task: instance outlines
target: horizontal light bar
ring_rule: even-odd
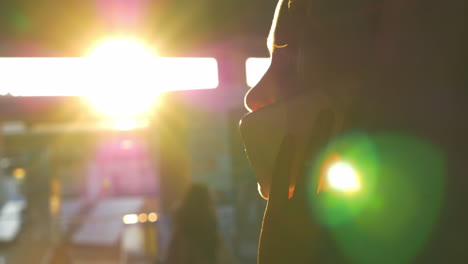
[[[124,224],[130,225],[140,223],[145,223],[149,222],[153,223],[157,221],[158,220],[158,216],[157,213],[153,212],[152,212],[148,214],[144,213],[138,214],[128,214],[123,216],[122,220]]]
[[[77,58],[0,58],[0,95],[10,94],[16,96],[93,96],[101,93],[112,94],[112,92],[125,93],[136,93],[143,92],[148,93],[149,89],[154,90],[155,93],[176,90],[211,89],[217,88],[219,83],[218,76],[218,66],[215,58],[174,58],[152,57],[150,58],[121,59]]]
[[[269,68],[271,63],[271,59],[269,58],[259,58],[251,57],[246,60],[246,78],[247,84],[249,87],[253,87],[257,85],[257,84],[265,74],[268,69]]]
[[[35,133],[53,133],[80,132],[91,132],[102,131],[117,130],[122,131],[139,130],[147,128],[149,125],[149,120],[142,118],[137,119],[135,118],[121,118],[117,119],[109,119],[101,121],[85,122],[62,123],[46,124],[36,124],[31,126],[29,130],[24,132]],[[14,134],[10,133],[9,135]]]
[[[123,216],[122,220],[124,224],[135,224],[139,222],[139,219],[137,214],[128,214]]]

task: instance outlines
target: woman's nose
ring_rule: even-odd
[[[266,106],[270,105],[278,101],[278,92],[276,88],[276,84],[271,75],[270,71],[269,69],[266,73],[256,86],[250,89],[247,93],[245,97],[245,107],[250,111],[254,111]]]

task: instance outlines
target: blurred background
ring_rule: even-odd
[[[213,190],[222,234],[238,263],[255,263],[257,242],[265,202],[258,195],[255,179],[246,160],[238,130],[239,119],[246,113],[242,97],[261,77],[269,65],[268,53],[265,44],[276,2],[271,0],[203,0],[199,1],[179,0],[0,0],[0,263],[154,263],[163,258],[171,236],[171,214],[191,181],[206,182]]]

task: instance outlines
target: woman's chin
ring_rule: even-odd
[[[258,191],[260,195],[263,199],[268,200],[269,196],[269,190],[265,189],[267,188],[261,188],[263,187],[259,184],[261,183],[257,183],[258,189]]]
[[[269,188],[262,188],[262,186],[258,183],[257,182],[258,187],[258,191],[260,195],[263,199],[268,200],[270,193],[270,192]],[[294,185],[290,185],[289,188],[288,198],[291,199],[294,195],[295,187]]]

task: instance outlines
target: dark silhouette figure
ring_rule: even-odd
[[[176,213],[173,225],[173,236],[168,253],[167,264],[206,264],[229,263],[229,259],[224,242],[219,234],[216,213],[212,197],[208,187],[203,184],[196,183],[192,185],[183,199],[181,204]]]

